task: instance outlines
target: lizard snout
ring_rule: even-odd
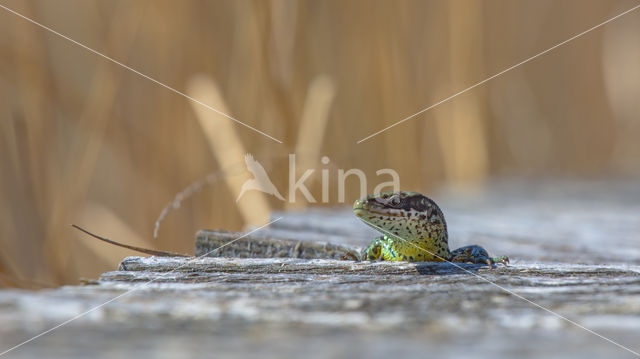
[[[368,198],[364,197],[355,201],[353,207],[354,210],[362,209],[367,210],[369,206],[369,203]]]

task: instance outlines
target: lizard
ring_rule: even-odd
[[[509,259],[505,256],[492,258],[485,249],[477,245],[464,246],[453,251],[449,250],[447,226],[443,212],[433,200],[417,192],[401,191],[390,191],[377,194],[371,194],[356,200],[353,206],[354,214],[366,224],[381,232],[381,236],[374,239],[368,247],[362,252],[361,259],[370,261],[375,260],[421,262],[429,261],[442,262],[469,262],[479,264],[486,264],[491,267],[496,263],[509,264]]]
[[[368,195],[355,201],[353,208],[354,214],[363,221],[380,232],[382,236],[376,238],[359,256],[353,253],[348,253],[342,259],[365,260],[371,261],[375,260],[421,262],[435,261],[440,262],[467,262],[485,264],[491,266],[495,263],[508,264],[509,260],[506,256],[491,258],[485,249],[476,245],[466,246],[453,251],[449,251],[447,227],[443,212],[434,201],[419,193],[415,192],[399,191]],[[148,249],[120,243],[92,233],[74,224],[73,227],[99,240],[115,245],[154,256],[187,257],[191,256],[178,253]]]

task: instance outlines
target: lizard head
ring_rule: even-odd
[[[355,201],[353,208],[355,215],[367,224],[387,235],[392,234],[404,238],[446,238],[447,234],[446,223],[442,212],[435,202],[420,193],[403,191],[395,192],[390,191],[366,196]]]

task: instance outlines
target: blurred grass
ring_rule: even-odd
[[[0,0],[2,4],[183,92],[197,75],[213,80],[232,116],[285,142],[281,145],[241,126],[233,125],[239,147],[262,159],[272,159],[271,179],[284,194],[288,179],[286,155],[309,144],[312,163],[324,154],[331,159],[331,168],[360,168],[368,174],[370,191],[376,184],[375,170],[387,167],[399,171],[403,188],[428,191],[443,183],[478,187],[495,176],[578,177],[637,176],[640,169],[639,121],[640,76],[639,11],[628,15],[357,146],[356,141],[635,5],[634,1],[299,1],[99,1],[95,0],[27,1]],[[194,231],[201,228],[241,229],[244,223],[231,189],[220,182],[186,201],[161,224],[158,241],[152,241],[153,224],[163,207],[183,188],[222,166],[210,146],[212,139],[201,127],[190,101],[36,26],[0,8],[0,249],[0,284],[20,285],[2,278],[22,278],[51,285],[76,282],[79,277],[92,277],[114,266],[128,251],[97,244],[68,227],[75,222],[113,239],[180,252],[192,252]],[[314,81],[320,78],[330,82],[331,94],[314,90]],[[300,129],[303,117],[327,123],[319,128]],[[211,120],[225,125],[212,127],[224,132],[229,120],[211,113]],[[310,187],[316,199],[321,199],[321,184],[318,177]],[[357,196],[357,182],[349,183],[349,200]],[[268,198],[270,208],[282,208],[282,202]],[[318,138],[306,139],[298,133],[318,132]]]

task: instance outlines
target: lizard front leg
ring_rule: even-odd
[[[394,247],[392,243],[390,238],[386,236],[380,236],[375,239],[364,251],[362,256],[364,260],[368,260],[372,261],[376,260],[391,261],[398,261],[407,260],[407,257],[399,254]]]
[[[373,241],[363,252],[361,257],[364,260],[374,261],[380,259],[382,255],[382,249],[385,244],[383,236],[380,236],[373,240]]]

